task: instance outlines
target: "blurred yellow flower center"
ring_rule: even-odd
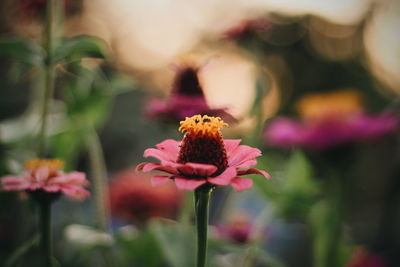
[[[297,108],[298,112],[303,119],[310,120],[317,120],[329,118],[340,118],[352,116],[359,113],[363,111],[362,103],[362,99],[361,94],[357,92],[352,90],[342,90],[329,93],[321,93],[313,94],[303,97],[297,104]]]
[[[40,167],[44,167],[43,166],[50,168],[48,169],[57,170],[62,169],[64,165],[63,161],[56,159],[32,159],[25,162],[24,167],[29,170],[34,170]]]
[[[185,120],[180,122],[180,126],[179,129],[182,133],[199,134],[203,134],[213,135],[218,134],[220,129],[226,126],[228,126],[228,124],[223,121],[220,117],[213,117],[205,115],[197,115],[190,117],[186,117],[186,119]]]

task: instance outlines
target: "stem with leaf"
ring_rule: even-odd
[[[41,125],[38,138],[38,153],[39,157],[46,157],[46,143],[47,121],[49,106],[53,96],[55,79],[55,73],[53,57],[55,42],[56,14],[57,0],[48,0],[46,10],[46,21],[44,27],[44,31],[43,35],[44,39],[44,48],[46,52],[45,65],[45,79],[44,94],[42,104],[41,121]],[[40,211],[41,244],[42,248],[43,262],[45,267],[52,267],[52,246],[51,223],[51,200],[44,197],[39,201]]]
[[[46,21],[43,35],[44,39],[44,48],[46,52],[45,65],[45,79],[44,94],[42,104],[41,123],[38,140],[38,154],[40,157],[44,157],[46,152],[46,140],[47,122],[47,118],[49,107],[53,94],[54,90],[55,76],[55,71],[54,66],[53,57],[55,42],[56,13],[56,0],[47,0]]]
[[[206,263],[207,255],[207,236],[208,224],[209,204],[210,196],[213,189],[207,186],[199,188],[195,190],[195,211],[196,215],[197,237],[198,244],[197,249],[197,267],[204,267]]]
[[[107,176],[107,172],[102,148],[99,137],[95,130],[93,125],[89,131],[87,138],[87,142],[89,157],[91,173],[93,177],[93,183],[95,204],[96,214],[96,220],[97,226],[100,230],[107,231],[109,213],[108,196]]]
[[[21,246],[15,251],[13,253],[9,259],[6,262],[4,266],[7,267],[17,266],[19,260],[21,260],[26,253],[32,248],[38,244],[39,244],[40,238],[40,236],[39,235],[35,235],[34,237],[29,240]]]
[[[322,267],[334,267],[341,266],[341,259],[342,228],[344,193],[340,178],[334,175],[331,175],[324,181],[326,197],[316,204],[310,217],[315,233],[314,247],[315,253],[315,264]]]

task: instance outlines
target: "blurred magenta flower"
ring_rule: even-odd
[[[272,146],[283,147],[290,147],[295,146],[321,150],[340,145],[357,141],[371,140],[396,131],[399,125],[398,117],[393,114],[385,113],[374,115],[369,115],[364,112],[362,108],[360,95],[356,91],[345,90],[323,94],[315,94],[307,96],[300,100],[297,107],[301,116],[299,120],[284,117],[274,120],[266,129],[264,135],[266,142]]]
[[[387,259],[383,256],[378,254],[374,254],[369,252],[364,248],[360,248],[356,250],[356,251],[352,256],[350,260],[347,264],[346,266],[349,267],[385,267],[389,266],[389,263]]]
[[[236,25],[228,29],[224,32],[222,33],[222,37],[225,39],[238,40],[243,39],[252,34],[261,32],[265,32],[269,30],[271,28],[272,24],[265,19],[263,18],[257,18],[255,19],[246,19],[241,21]]]
[[[226,223],[221,224],[217,225],[217,230],[219,235],[224,239],[238,243],[247,243],[250,239],[253,229],[253,225],[250,220],[248,214],[242,213],[237,213]]]
[[[218,116],[227,121],[234,121],[233,116],[228,113],[225,108],[219,108],[215,109],[210,107],[207,103],[205,96],[198,77],[198,71],[199,69],[188,64],[184,64],[177,67],[177,73],[172,88],[171,94],[167,100],[163,100],[158,98],[154,98],[150,99],[146,108],[146,112],[147,116],[165,121],[169,121],[176,122],[195,115],[198,114],[213,116]]]
[[[121,218],[129,222],[142,223],[153,217],[158,217],[173,218],[177,211],[182,201],[182,195],[173,184],[165,184],[156,188],[151,185],[150,179],[150,175],[135,173],[133,169],[128,169],[115,175],[110,184],[110,199],[111,211],[113,215]]]
[[[157,148],[152,148],[145,150],[144,157],[153,157],[161,161],[158,163],[141,163],[137,169],[147,172],[154,170],[159,170],[168,173],[168,175],[156,175],[151,178],[154,185],[165,183],[169,179],[173,179],[177,187],[183,189],[193,190],[205,184],[218,185],[225,186],[231,184],[238,192],[251,187],[253,182],[251,179],[239,177],[248,174],[260,174],[269,179],[269,175],[267,172],[249,167],[257,164],[256,157],[261,156],[261,150],[243,145],[239,145],[241,140],[224,140],[219,129],[227,125],[221,118],[206,116],[196,115],[181,121],[179,130],[186,134],[181,142],[169,139],[162,142],[156,145]]]
[[[18,0],[17,8],[21,18],[24,19],[28,18],[41,16],[44,17],[46,12],[47,0]],[[62,0],[60,2],[65,10],[70,4],[71,0]]]
[[[2,178],[1,183],[2,189],[8,191],[18,191],[25,190],[28,192],[33,192],[38,191],[50,193],[62,193],[76,200],[82,200],[88,197],[91,194],[83,187],[88,185],[89,183],[84,173],[75,171],[70,173],[65,173],[60,170],[63,166],[63,162],[56,159],[33,159],[28,161],[24,165],[27,170],[18,176],[9,175]]]

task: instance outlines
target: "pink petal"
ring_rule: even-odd
[[[23,175],[22,177],[7,175],[9,176],[6,176],[0,180],[1,181],[2,189],[7,190],[24,190],[28,188],[29,186],[29,181]]]
[[[207,177],[211,175],[217,170],[216,166],[210,164],[192,163],[188,162],[190,163],[186,163],[179,166],[177,166],[178,171],[183,174],[188,175],[194,175],[202,177]]]
[[[171,155],[171,159],[174,161],[178,158],[180,147],[181,142],[175,140],[169,139],[166,140],[156,145],[156,147],[160,150],[165,152]]]
[[[152,157],[157,159],[161,161],[168,161],[170,160],[170,156],[164,151],[158,150],[160,149],[153,148],[149,148],[144,151],[144,157]]]
[[[207,178],[207,181],[213,184],[220,185],[226,185],[230,184],[231,180],[237,175],[236,170],[235,168],[231,167],[229,168],[227,168],[224,172],[219,175],[215,177],[213,177]]]
[[[253,166],[257,164],[257,160],[255,159],[250,159],[252,160],[248,160],[243,162],[237,166],[235,167],[238,168],[248,168]]]
[[[225,139],[224,142],[225,148],[228,156],[229,156],[231,152],[235,150],[239,145],[241,141],[241,139]]]
[[[205,183],[206,183],[206,180],[204,179],[200,180],[194,179],[190,179],[183,177],[175,177],[175,183],[177,187],[181,189],[192,190],[196,189],[196,188]]]
[[[90,192],[83,188],[84,187],[78,186],[69,185],[61,188],[61,191],[66,195],[74,199],[78,200],[82,200],[89,196],[90,194]]]
[[[151,184],[154,186],[166,183],[171,177],[172,176],[156,176],[158,175],[151,177]]]
[[[245,170],[239,170],[237,175],[240,176],[240,175],[253,174],[260,174],[264,176],[265,178],[269,179],[270,177],[270,175],[266,172],[258,169],[252,168],[251,169]]]
[[[259,156],[261,156],[261,152],[259,149],[250,147],[251,146],[239,145],[235,150],[231,152],[231,154],[228,158],[228,164],[230,167],[243,168],[247,168],[254,165],[255,162],[256,164],[255,158]]]
[[[231,185],[233,186],[236,191],[242,191],[246,189],[251,188],[253,184],[253,182],[252,180],[248,178],[236,177],[231,181]]]
[[[304,142],[305,135],[308,130],[306,125],[291,119],[285,118],[278,118],[271,123],[266,129],[264,135],[265,140],[270,144],[274,146],[288,147],[300,145]]]
[[[66,173],[67,180],[71,183],[85,185],[89,184],[88,183],[88,179],[87,181],[86,174],[82,172],[73,171],[75,172]]]
[[[150,163],[144,162],[139,164],[138,164],[135,169],[135,172],[138,172],[143,171],[144,166]],[[159,166],[159,164],[156,165]],[[154,164],[156,163],[151,163]]]
[[[176,168],[175,168],[171,166],[164,166],[158,163],[143,163],[139,165],[138,164],[137,170],[145,172],[149,172],[155,170],[163,171],[172,174],[176,174],[177,172]],[[171,163],[170,165],[172,165]]]
[[[180,142],[170,139],[168,139],[156,145],[157,149],[153,148],[146,149],[144,152],[144,157],[152,157],[157,159],[161,161],[162,162],[175,162],[178,157],[180,147],[179,149]]]
[[[87,179],[86,178],[86,174],[82,172],[75,172],[68,173],[60,175],[56,177],[51,178],[48,182],[48,185],[59,184],[81,185],[88,185],[89,183]]]
[[[46,185],[48,186],[44,186],[43,189],[44,191],[51,192],[56,192],[60,191],[60,186],[56,185]]]
[[[43,167],[40,167],[36,170],[35,170],[33,175],[35,179],[38,183],[43,183],[48,179],[49,175],[49,168],[45,166],[41,166]]]

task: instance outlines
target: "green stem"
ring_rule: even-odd
[[[90,166],[93,182],[95,204],[96,216],[97,227],[102,230],[106,232],[108,225],[109,210],[108,199],[108,188],[106,178],[107,180],[107,173],[102,147],[98,136],[95,130],[91,129],[87,137],[87,141],[89,156]]]
[[[195,209],[196,215],[197,237],[198,244],[197,249],[197,267],[204,267],[206,263],[207,255],[207,239],[208,221],[209,205],[209,201],[212,189],[213,188],[207,187],[201,187],[195,190]]]
[[[326,239],[326,247],[323,267],[335,267],[339,266],[339,247],[341,242],[342,228],[342,204],[343,194],[341,186],[341,182],[337,178],[339,177],[334,177],[331,179],[330,188],[328,188],[328,207],[329,211],[327,215],[330,218],[326,218],[326,222],[329,229],[327,233],[328,235]]]
[[[53,94],[54,88],[55,73],[53,59],[54,42],[55,16],[55,0],[48,0],[47,3],[46,16],[46,20],[44,32],[44,48],[46,52],[45,69],[45,81],[44,94],[42,104],[41,120],[41,124],[38,139],[38,153],[39,157],[44,157],[46,152],[46,142],[47,120],[47,116],[50,103]]]
[[[43,262],[45,267],[51,267],[52,265],[52,247],[51,224],[51,201],[45,200],[41,201],[40,202],[40,216],[41,238],[41,244],[42,248]]]

